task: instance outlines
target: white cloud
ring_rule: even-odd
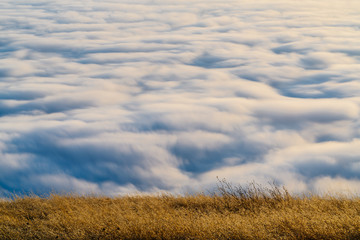
[[[82,0],[78,1],[5,1],[0,2],[0,155],[0,167],[3,174],[0,178],[0,195],[10,192],[37,191],[41,193],[55,188],[60,191],[96,192],[111,195],[136,191],[148,192],[162,190],[178,192],[210,186],[216,181],[216,176],[228,178],[243,183],[254,180],[264,183],[275,179],[295,192],[325,188],[326,184],[345,185],[357,192],[359,145],[359,81],[360,51],[358,46],[360,5],[357,0],[286,1],[184,0],[174,2],[169,0],[105,1]]]
[[[312,182],[315,193],[326,195],[327,194],[333,194],[335,193],[340,195],[338,196],[355,196],[359,194],[360,192],[360,186],[359,188],[360,181],[357,179],[347,179],[339,177],[332,178],[328,177],[320,177],[316,179],[315,179],[313,183]]]
[[[33,176],[30,180],[34,182],[34,183],[38,183],[41,186],[45,186],[53,190],[54,191],[59,191],[59,193],[68,192],[73,192],[81,194],[86,194],[91,193],[95,194],[100,192],[99,186],[97,184],[77,179],[73,177],[62,174],[44,174],[46,175],[41,175]]]

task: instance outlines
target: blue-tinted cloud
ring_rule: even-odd
[[[101,193],[111,195],[139,191],[150,192],[162,190],[180,192],[206,188],[214,184],[217,175],[240,183],[251,181],[265,182],[275,180],[294,191],[330,189],[324,186],[331,184],[334,190],[342,190],[346,186],[358,192],[359,172],[359,124],[360,88],[358,71],[360,64],[358,41],[360,37],[358,13],[360,6],[356,0],[306,1],[297,2],[260,0],[256,2],[250,1],[187,0],[174,2],[167,0],[145,1],[61,1],[16,1],[4,0],[0,5],[0,196],[13,192],[28,192],[73,191],[81,193]]]

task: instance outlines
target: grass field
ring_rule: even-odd
[[[184,196],[176,196],[168,194],[127,196],[115,198],[98,196],[54,195],[44,198],[34,196],[20,197],[7,201],[0,201],[0,239],[360,239],[360,198],[347,196],[318,196],[314,195],[292,196],[285,189],[272,185],[268,187],[262,187],[255,184],[250,184],[245,187],[232,185],[221,179],[218,190],[213,194],[203,194]]]

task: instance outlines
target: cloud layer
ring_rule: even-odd
[[[16,192],[46,193],[50,191],[90,193],[113,195],[137,191],[150,192],[162,190],[182,192],[211,187],[217,176],[241,183],[254,180],[261,183],[275,180],[295,192],[311,190],[322,192],[331,191],[359,191],[360,175],[360,132],[359,128],[360,84],[360,49],[357,42],[360,37],[360,5],[357,0],[342,1],[336,0],[305,1],[298,2],[280,1],[185,0],[179,1],[159,0],[113,1],[81,0],[77,1],[29,0],[3,0],[0,6],[0,195]]]

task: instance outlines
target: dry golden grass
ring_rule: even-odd
[[[360,239],[360,197],[335,197],[305,196],[297,197],[289,195],[286,190],[277,187],[263,188],[253,184],[245,188],[232,186],[225,181],[220,181],[218,194],[187,196],[159,195],[155,196],[129,196],[116,198],[89,196],[68,196],[52,195],[46,198],[34,197],[15,198],[10,201],[0,201],[0,239]]]

